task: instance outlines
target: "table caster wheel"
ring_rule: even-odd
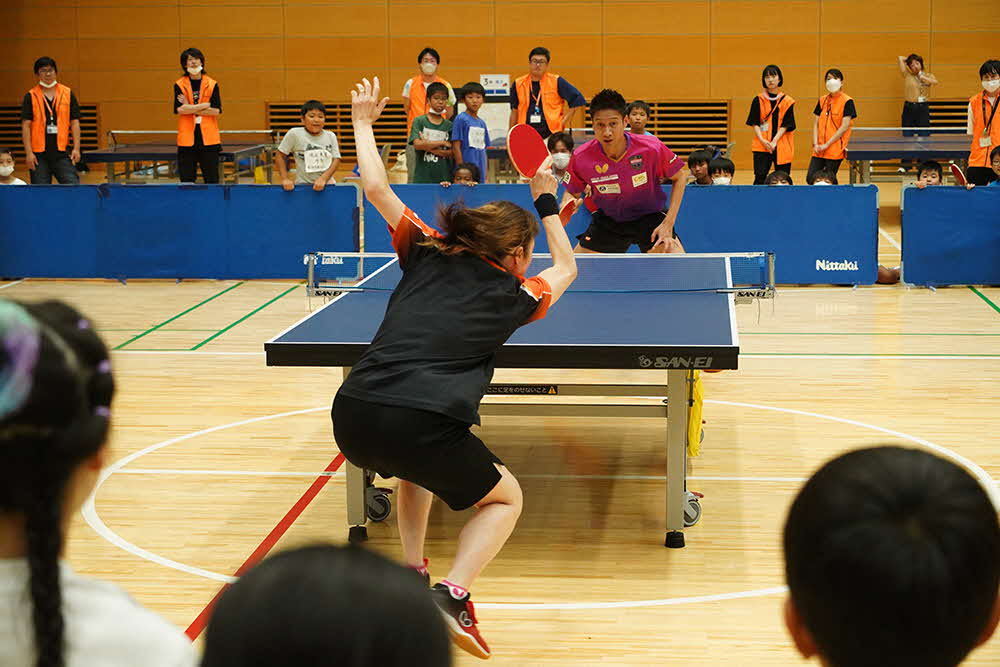
[[[692,493],[688,492],[684,510],[684,523],[685,527],[691,527],[698,523],[701,517],[702,513],[699,496]]]
[[[390,514],[392,505],[388,496],[392,490],[387,489],[372,487],[366,488],[366,513],[369,519],[374,522],[383,522]]]
[[[368,540],[367,530],[365,526],[351,526],[349,529],[349,534],[348,541],[352,544],[360,544]]]
[[[684,533],[680,531],[671,531],[666,533],[665,543],[665,547],[670,548],[683,548],[685,545]]]

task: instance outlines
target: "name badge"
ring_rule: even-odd
[[[605,183],[603,184],[598,184],[596,188],[599,194],[605,195],[612,194],[621,194],[621,186],[617,183]]]
[[[927,97],[925,96],[918,96],[918,103],[926,103],[927,101]]]
[[[648,176],[646,172],[644,172],[637,174],[632,175],[632,183],[633,187],[639,187],[646,184],[648,181]]]
[[[304,151],[304,164],[306,172],[323,172],[328,169],[332,161],[332,155],[325,149],[319,149],[308,149]]]
[[[58,129],[57,124],[51,123],[46,125],[46,134],[58,134]]]
[[[529,124],[539,124],[542,122],[542,118],[541,114],[531,114],[529,117]]]
[[[770,129],[770,124],[769,122],[765,122],[760,125],[760,128],[761,132],[768,132]]]
[[[980,137],[979,142],[980,147],[989,148],[992,144],[992,138],[989,136],[983,136],[985,137]]]

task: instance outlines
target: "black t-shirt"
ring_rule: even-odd
[[[220,85],[216,83],[209,101],[212,108],[218,109],[221,113],[222,109],[221,102]],[[173,111],[177,115],[179,107],[183,104],[178,97],[183,95],[181,88],[175,83],[173,87],[174,89]],[[204,147],[204,143],[200,124],[196,124],[194,135],[194,143],[192,148],[200,148]],[[201,80],[191,80],[193,100],[193,104],[199,104]]]
[[[760,113],[761,109],[759,96],[753,98],[746,122],[746,126],[753,126],[760,125]],[[786,133],[796,130],[796,125],[794,115],[794,103],[786,113],[780,125],[786,129]],[[774,138],[778,128],[777,124],[771,122],[770,129],[770,139]],[[772,118],[774,109],[772,106]]]
[[[34,114],[31,92],[25,94],[22,102],[21,113],[21,120],[35,121]],[[74,92],[70,92],[70,121],[76,120],[80,120],[82,116],[79,104]],[[49,134],[47,131],[45,135],[46,139],[45,153],[58,153],[57,134]],[[47,125],[54,120],[54,115],[48,105],[44,104],[46,117],[45,124]]]
[[[341,392],[353,398],[385,405],[403,406],[443,414],[468,424],[479,423],[478,406],[493,376],[496,350],[522,325],[545,316],[551,297],[551,289],[542,277],[523,279],[480,257],[469,254],[447,255],[420,242],[438,233],[426,225],[408,208],[392,236],[403,274],[389,301],[383,321],[372,343],[342,385]]]
[[[846,101],[844,108],[844,116],[846,117],[857,118],[858,114],[857,114],[854,100],[853,99]],[[818,101],[814,110],[814,115],[819,116],[822,114],[822,109]]]

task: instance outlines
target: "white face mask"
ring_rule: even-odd
[[[13,172],[14,168],[11,164],[6,166],[0,166],[0,177],[5,177],[10,176]]]
[[[814,182],[814,185],[819,186],[827,186],[832,185],[831,183],[824,181],[818,181]]]
[[[1000,79],[995,79],[991,80],[982,80],[982,85],[985,90],[990,93],[994,93],[1000,90]]]
[[[57,81],[52,81],[51,83],[47,83],[43,81],[39,81],[39,85],[47,89],[50,89],[57,85]]]
[[[731,182],[731,177],[725,176],[718,176],[712,178],[713,185],[729,185]]]
[[[568,165],[570,161],[571,156],[567,153],[552,153],[553,165],[554,167],[561,170],[565,169]]]
[[[841,89],[842,85],[842,81],[840,79],[832,78],[826,81],[826,86],[827,90],[831,93],[836,93]]]
[[[437,69],[437,64],[430,62],[423,62],[420,66],[423,73],[427,75],[431,75],[435,73]]]
[[[202,72],[203,68],[202,66],[196,66],[194,67],[187,67],[187,71],[190,75],[195,76],[199,75]]]
[[[443,111],[438,111],[434,109],[429,107],[427,111],[428,114],[431,115],[439,116],[443,114]]]

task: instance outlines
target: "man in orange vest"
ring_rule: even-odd
[[[529,54],[529,73],[516,79],[510,91],[510,110],[509,127],[519,124],[527,124],[535,128],[543,138],[547,138],[550,134],[567,129],[575,109],[587,105],[586,100],[581,92],[560,76],[548,72],[550,57],[550,51],[543,47],[535,47]],[[563,109],[568,102],[568,109]]]
[[[991,166],[990,155],[1000,144],[1000,114],[997,109],[1000,105],[1000,60],[987,60],[979,69],[982,88],[977,95],[971,97],[968,109],[968,133],[972,135],[968,165],[967,176],[969,183],[982,186],[987,185],[997,178]]]
[[[853,99],[842,91],[844,76],[840,69],[830,68],[825,74],[825,85],[829,93],[820,98],[814,110],[813,143],[813,150],[806,177],[807,183],[812,185],[817,172],[824,170],[832,174],[835,185],[837,172],[847,152],[847,147],[851,134],[851,124],[858,114]]]
[[[22,137],[31,184],[50,184],[53,176],[62,184],[79,184],[79,178],[74,165],[80,160],[80,107],[75,95],[70,88],[57,82],[57,64],[51,57],[41,57],[35,61],[34,71],[40,82],[25,94],[21,108]],[[68,151],[70,134],[72,134],[72,150]]]
[[[177,145],[178,149],[178,174],[182,183],[195,183],[199,164],[205,184],[219,182],[219,156],[221,145],[218,117],[221,113],[221,95],[218,82],[204,73],[205,56],[198,48],[188,48],[181,53],[180,62],[183,74],[174,84],[174,111],[178,119]]]
[[[407,119],[407,137],[411,132],[414,119],[419,116],[427,114],[430,109],[429,101],[426,92],[428,86],[436,82],[445,85],[448,90],[448,103],[441,117],[448,118],[453,115],[453,111],[457,100],[451,84],[437,74],[441,59],[439,53],[431,47],[426,47],[419,53],[417,61],[420,68],[420,73],[407,81],[404,85],[402,96]],[[408,172],[408,182],[412,184],[416,162],[416,152],[412,145],[408,145],[406,149],[406,161]]]

